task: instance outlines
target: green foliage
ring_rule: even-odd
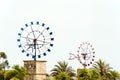
[[[7,70],[5,73],[5,80],[9,80],[14,77],[15,77],[16,73],[17,75],[16,71],[12,70]]]
[[[7,57],[8,56],[4,53],[6,52],[0,52],[0,58],[6,59]]]
[[[0,70],[5,70],[5,67],[8,67],[9,65],[7,58],[7,54],[6,56],[5,52],[0,52]]]
[[[99,60],[94,63],[93,65],[93,69],[95,69],[100,73],[100,77],[102,80],[106,80],[110,78],[110,72],[112,68],[111,66],[110,68],[109,64],[106,64],[104,60],[103,62],[100,58]]]
[[[78,75],[78,80],[86,80],[90,79],[91,76],[89,71],[85,68],[83,69],[81,69],[78,74],[77,77]]]
[[[24,67],[20,67],[19,65],[14,65],[16,66],[13,66],[14,71],[18,74],[15,75],[15,77],[21,80],[24,80],[25,74],[26,74],[25,69]]]
[[[51,74],[53,77],[58,75],[62,73],[66,73],[70,78],[72,80],[72,77],[76,76],[75,75],[75,70],[73,70],[71,66],[68,66],[68,63],[64,61],[61,61],[57,62],[58,64],[54,66],[55,67],[51,70]]]
[[[3,71],[0,71],[0,79],[4,80],[2,79],[4,79],[4,76]]]
[[[19,79],[15,77],[14,77],[11,79],[9,80],[21,80]]]
[[[67,74],[63,72],[61,73],[56,76],[55,75],[55,80],[70,80],[68,74]]]
[[[100,75],[99,76],[99,72],[97,70],[89,69],[83,68],[85,69],[79,69],[78,74],[77,73],[78,80],[98,80]]]
[[[99,80],[100,78],[100,74],[96,69],[92,69],[90,70],[91,72],[91,80]]]
[[[9,70],[5,72],[5,80],[11,80],[9,79],[16,80],[24,80],[25,75],[26,73],[24,67],[20,67],[19,65],[14,65],[13,68],[13,70]]]
[[[118,80],[116,79],[120,80],[120,76],[119,72],[115,71],[115,70],[111,71],[110,72],[110,79],[113,80]]]
[[[50,75],[48,74],[46,74],[46,80],[51,80],[50,77]]]

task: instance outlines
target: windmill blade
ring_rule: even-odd
[[[69,53],[70,57],[69,56],[69,60],[71,60],[75,59],[75,55],[71,53]]]

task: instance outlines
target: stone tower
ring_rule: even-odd
[[[26,74],[27,72],[25,79],[26,80],[46,80],[46,61],[42,60],[38,61],[40,60],[24,60],[24,66],[26,70]]]

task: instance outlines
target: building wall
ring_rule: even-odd
[[[42,61],[36,60],[37,61],[31,60],[24,60],[24,66],[26,70],[27,76],[26,74],[25,80],[46,80],[46,61],[40,60]]]

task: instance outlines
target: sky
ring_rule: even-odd
[[[42,22],[49,26],[51,31],[53,32],[54,42],[53,41],[54,46],[51,50],[51,52],[46,56],[39,59],[37,60],[45,60],[47,61],[46,66],[47,72],[51,72],[50,71],[58,61],[62,61],[64,60],[68,62],[70,66],[72,66],[75,70],[78,68],[83,68],[83,66],[76,60],[78,59],[72,60],[68,60],[69,56],[69,53],[77,54],[77,52],[79,45],[83,42],[87,42],[91,43],[95,50],[95,61],[101,59],[110,65],[113,69],[119,71],[120,73],[120,62],[119,64],[120,58],[120,35],[119,37],[120,31],[120,0],[18,0],[0,0],[0,52],[5,52],[7,55],[9,62],[10,66],[12,66],[16,64],[23,66],[23,60],[32,60],[32,58],[30,57],[26,57],[26,54],[20,52],[22,51],[18,48],[18,41],[17,43],[18,35],[19,31],[20,33],[20,28],[24,26],[27,22],[28,24],[32,21],[35,22],[37,21]]]

